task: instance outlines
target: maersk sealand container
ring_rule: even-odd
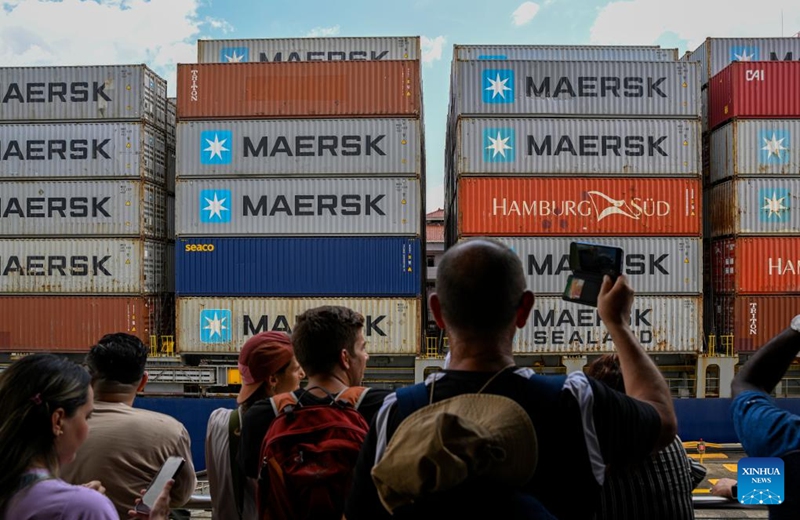
[[[421,295],[422,274],[418,268],[420,264],[421,247],[419,239],[394,237],[346,238],[321,237],[317,238],[182,238],[176,242],[176,292],[178,296],[385,296],[401,297]]]

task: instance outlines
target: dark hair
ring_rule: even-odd
[[[611,388],[620,392],[625,392],[624,382],[617,353],[602,355],[588,366],[586,374],[604,383]]]
[[[148,349],[138,337],[123,333],[117,333],[103,336],[96,345],[92,347],[86,358],[86,363],[94,381],[102,381],[130,385],[136,384],[142,379],[145,369],[148,353]]]
[[[359,331],[364,325],[364,316],[348,308],[339,306],[323,306],[308,310],[299,316],[292,334],[292,341],[296,358],[307,375],[312,375],[331,372],[340,359],[340,351],[345,348],[351,355],[355,355],[355,344]]]
[[[89,387],[91,380],[90,375],[80,366],[65,359],[48,354],[34,354],[15,362],[0,375],[0,447],[0,518],[11,497],[17,490],[22,473],[36,460],[43,461],[50,472],[57,476],[59,465],[52,425],[52,413],[62,407],[67,417],[72,417],[80,407],[87,403]]]
[[[457,244],[445,252],[437,268],[436,293],[439,299],[443,316],[448,325],[454,329],[473,332],[481,336],[490,336],[507,328],[513,319],[520,304],[526,285],[522,264],[517,255],[506,246],[494,240],[482,238],[467,241]]]

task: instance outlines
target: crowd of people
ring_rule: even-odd
[[[436,291],[428,301],[437,325],[449,334],[450,352],[446,369],[430,375],[424,382],[392,392],[361,386],[368,357],[361,315],[344,307],[329,306],[312,309],[299,316],[291,337],[275,331],[254,335],[243,346],[238,360],[242,383],[235,410],[217,409],[209,419],[205,450],[215,520],[432,518],[437,517],[559,519],[693,519],[691,492],[706,473],[683,450],[668,385],[631,330],[630,317],[634,294],[625,277],[604,280],[596,308],[615,345],[616,354],[601,357],[584,372],[548,377],[515,365],[512,348],[515,331],[525,326],[534,303],[518,256],[500,242],[475,238],[448,249],[437,270]],[[87,355],[87,369],[46,353],[24,357],[0,375],[0,504],[0,518],[28,520],[51,519],[167,518],[169,508],[185,504],[196,484],[187,431],[173,418],[131,407],[137,394],[147,382],[145,345],[131,335],[115,334],[102,338]],[[736,432],[749,456],[781,457],[786,463],[786,501],[770,508],[770,518],[800,518],[800,418],[776,406],[769,395],[800,350],[800,317],[744,364],[734,381],[732,411]],[[182,470],[163,489],[149,514],[132,510],[163,462],[174,454],[186,459]],[[734,496],[723,482],[714,492]]]

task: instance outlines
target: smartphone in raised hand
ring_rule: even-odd
[[[623,250],[618,247],[579,242],[571,242],[570,247],[569,264],[573,274],[568,277],[566,287],[562,296],[563,300],[596,307],[601,286],[605,275],[609,275],[614,282],[621,273],[623,257]]]
[[[135,511],[143,513],[149,513],[152,509],[158,497],[166,484],[169,480],[174,479],[183,466],[185,461],[182,457],[174,456],[170,456],[164,463],[156,476],[151,482],[139,503],[135,507]]]

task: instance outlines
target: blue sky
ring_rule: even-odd
[[[422,36],[425,127],[427,146],[428,210],[442,206],[443,154],[452,44],[654,44],[679,48],[681,53],[698,46],[706,36],[781,36],[781,14],[783,18],[784,35],[789,36],[800,30],[800,2],[787,0],[761,0],[757,3],[740,0],[541,0],[537,2],[518,0],[408,0],[404,2],[371,0],[296,0],[292,2],[268,0],[0,0],[0,65],[66,65],[146,62],[174,84],[176,63],[195,62],[197,38],[269,38],[315,36]]]

